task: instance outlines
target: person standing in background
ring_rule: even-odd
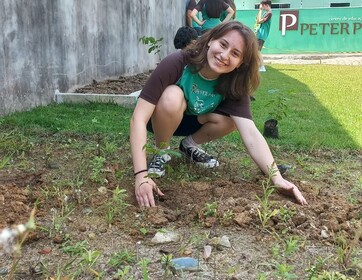
[[[202,34],[208,30],[213,28],[218,25],[222,22],[227,22],[231,19],[235,12],[224,0],[200,0],[199,2],[191,12],[191,16],[194,21],[202,27]],[[196,16],[199,11],[202,11],[203,21],[200,21]],[[223,12],[227,12],[225,18],[221,22],[220,18]]]
[[[267,0],[262,0],[259,6],[259,10],[256,19],[256,24],[259,25],[256,34],[258,41],[258,45],[260,56],[260,64],[259,71],[261,72],[265,72],[266,70],[264,65],[262,56],[261,51],[269,35],[271,24],[272,12],[271,5],[271,1]]]
[[[236,6],[234,2],[234,0],[224,0],[224,2],[228,4],[234,11],[234,13],[231,18],[233,21],[236,17]],[[226,17],[228,13],[226,12],[228,11],[223,11],[220,18],[221,22],[223,22],[223,21]]]
[[[191,16],[191,14],[193,10],[199,2],[199,0],[189,0],[186,7],[186,25],[195,29],[196,30],[198,35],[201,35],[202,28],[201,27],[198,23],[195,22]],[[201,22],[203,22],[201,12],[198,12],[196,15],[197,19]]]

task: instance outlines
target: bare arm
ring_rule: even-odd
[[[262,15],[262,5],[260,4],[259,10],[257,16],[256,15],[256,20],[257,24],[263,23],[263,19],[261,15]]]
[[[200,21],[197,17],[197,13],[200,12],[196,9],[193,9],[190,16],[191,16],[191,17],[198,25],[202,26],[204,22],[205,21]]]
[[[230,6],[229,6],[227,10],[226,10],[228,13],[224,20],[221,22],[226,22],[230,21],[235,12]]]
[[[292,183],[284,179],[278,170],[272,154],[266,141],[259,131],[256,127],[253,121],[245,118],[238,117],[232,116],[232,117],[244,143],[247,150],[254,161],[258,166],[265,174],[269,174],[269,168],[272,168],[276,170],[275,176],[273,176],[272,180],[274,185],[280,188],[285,193],[293,196],[299,203],[303,205],[307,203],[305,199],[297,187]]]
[[[140,97],[137,104],[131,119],[130,126],[130,135],[131,151],[133,163],[134,172],[137,173],[140,171],[148,169],[147,164],[146,151],[143,149],[147,141],[147,131],[146,127],[147,123],[150,119],[156,106],[148,102],[141,98]],[[136,198],[140,206],[155,206],[153,194],[153,190],[156,186],[152,179],[147,177],[148,173],[147,171],[139,173],[135,177],[135,190]],[[158,194],[163,196],[163,194],[157,187]]]

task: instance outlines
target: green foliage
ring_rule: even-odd
[[[88,251],[88,247],[89,245],[87,240],[85,240],[78,242],[74,244],[70,244],[72,243],[68,240],[63,244],[61,248],[64,253],[69,255],[72,256],[81,256]]]
[[[162,43],[163,39],[162,37],[158,39],[155,38],[151,36],[147,37],[148,36],[144,36],[140,38],[139,37],[139,41],[143,43],[144,45],[148,45],[149,46],[148,51],[149,54],[153,52],[154,54],[159,55],[162,46],[161,41]]]
[[[204,209],[203,213],[205,217],[216,217],[218,208],[218,203],[215,201],[211,203],[205,203],[204,208]]]
[[[277,96],[268,103],[266,105],[269,110],[267,119],[274,119],[278,121],[279,122],[285,117],[287,116],[287,108],[288,110],[287,102],[287,98],[286,98],[282,96]]]
[[[272,209],[272,207],[274,203],[270,201],[270,197],[272,193],[273,193],[275,188],[271,185],[271,180],[274,175],[275,177],[275,172],[277,171],[272,168],[269,168],[269,171],[268,178],[262,181],[263,195],[264,196],[260,197],[256,195],[256,197],[260,204],[260,208],[257,208],[258,216],[263,228],[267,226],[268,222],[271,218],[275,216],[279,213],[279,209]]]
[[[135,252],[130,251],[126,249],[120,252],[113,254],[108,262],[110,266],[115,267],[120,267],[124,265],[128,265],[133,264],[136,262],[136,256]]]
[[[103,167],[106,160],[107,159],[101,156],[95,156],[90,162],[90,166],[92,170],[91,177],[90,175],[91,180],[97,183],[104,183],[104,178],[100,175],[102,175]]]
[[[127,197],[127,191],[124,189],[120,189],[118,185],[112,192],[112,199],[108,201],[105,205],[106,215],[106,219],[108,224],[111,225],[115,217],[116,216],[120,216],[126,209],[129,205],[125,200]]]

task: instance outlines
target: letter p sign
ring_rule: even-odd
[[[280,11],[279,26],[279,30],[283,31],[282,32],[282,36],[285,36],[286,30],[298,30],[298,25],[299,11]]]

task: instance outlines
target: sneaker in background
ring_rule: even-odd
[[[266,69],[264,65],[263,65],[259,67],[259,72],[266,72]]]
[[[152,159],[149,165],[148,172],[148,174],[153,175],[157,175],[155,176],[161,177],[165,175],[165,166],[164,168],[165,163],[166,163],[171,160],[171,156],[167,154],[162,154],[164,155],[155,155]]]
[[[182,140],[179,147],[180,151],[189,159],[194,162],[207,168],[213,168],[219,166],[219,162],[211,156],[206,153],[205,151],[200,148],[196,146],[192,146],[188,147],[184,146],[183,141],[184,140]]]

